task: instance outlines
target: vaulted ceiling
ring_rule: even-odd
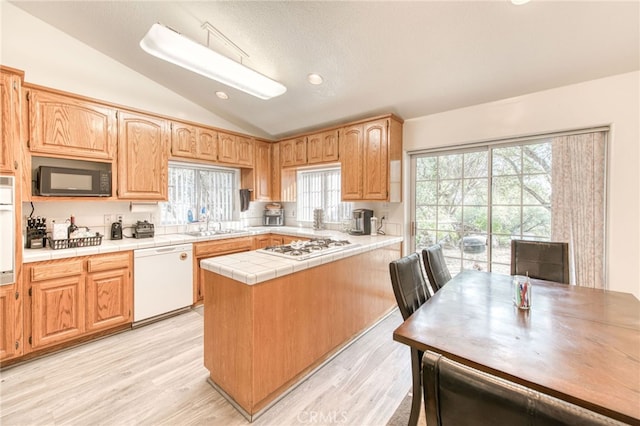
[[[259,136],[278,138],[312,129],[374,114],[391,112],[408,119],[640,69],[640,1],[555,1],[533,0],[524,6],[516,6],[505,0],[495,1],[350,2],[340,1],[172,1],[11,1],[18,7],[221,117]],[[286,93],[270,100],[261,100],[148,55],[139,46],[140,39],[157,21],[196,41],[207,44],[207,32],[201,25],[207,21],[248,54],[244,64],[284,84],[288,89]],[[209,47],[235,59],[240,59],[235,51],[214,38],[209,40]],[[326,82],[314,87],[307,82],[307,74],[320,73]],[[227,92],[230,98],[225,101],[214,96],[219,89]]]

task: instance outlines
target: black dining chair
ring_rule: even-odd
[[[418,253],[412,253],[397,260],[393,261],[389,264],[389,268],[392,285],[394,293],[399,309],[404,320],[410,316],[431,297],[431,292],[429,291],[420,256]],[[410,426],[416,425],[420,414],[422,388],[421,383],[421,366],[422,352],[411,347],[411,364],[413,380],[412,397],[412,403],[409,421]]]
[[[451,279],[451,275],[446,264],[443,254],[441,245],[436,244],[422,250],[422,254],[424,265],[429,282],[434,292],[436,292],[446,284]]]
[[[511,275],[527,275],[532,278],[568,284],[570,283],[569,272],[568,247],[568,243],[564,242],[549,242],[518,240],[511,240]]]
[[[625,424],[595,412],[496,376],[475,369],[451,360],[442,355],[427,350],[422,361],[426,423],[429,426],[456,426],[533,425],[548,426],[581,425],[595,426],[606,425],[620,425]]]

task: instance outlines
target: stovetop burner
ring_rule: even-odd
[[[334,240],[330,238],[316,238],[306,241],[294,241],[286,245],[268,246],[257,251],[282,257],[293,258],[300,260],[308,259],[308,258],[340,251],[347,248],[352,244],[347,240]]]

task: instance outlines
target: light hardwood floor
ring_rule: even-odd
[[[203,365],[203,324],[202,307],[171,318],[0,371],[0,424],[4,426],[27,425],[244,425],[250,424],[225,399],[206,382],[208,372]],[[392,340],[393,330],[403,322],[397,310],[306,380],[251,424],[258,425],[341,425],[368,426],[385,425],[411,387],[409,348]]]

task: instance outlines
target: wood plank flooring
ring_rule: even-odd
[[[203,365],[203,324],[202,307],[170,318],[0,371],[0,422],[3,426],[24,425],[245,425],[250,424],[225,399],[206,382],[208,372]],[[257,426],[270,425],[385,425],[411,387],[409,348],[392,340],[393,330],[403,322],[399,312],[395,311],[291,392],[252,423]]]

